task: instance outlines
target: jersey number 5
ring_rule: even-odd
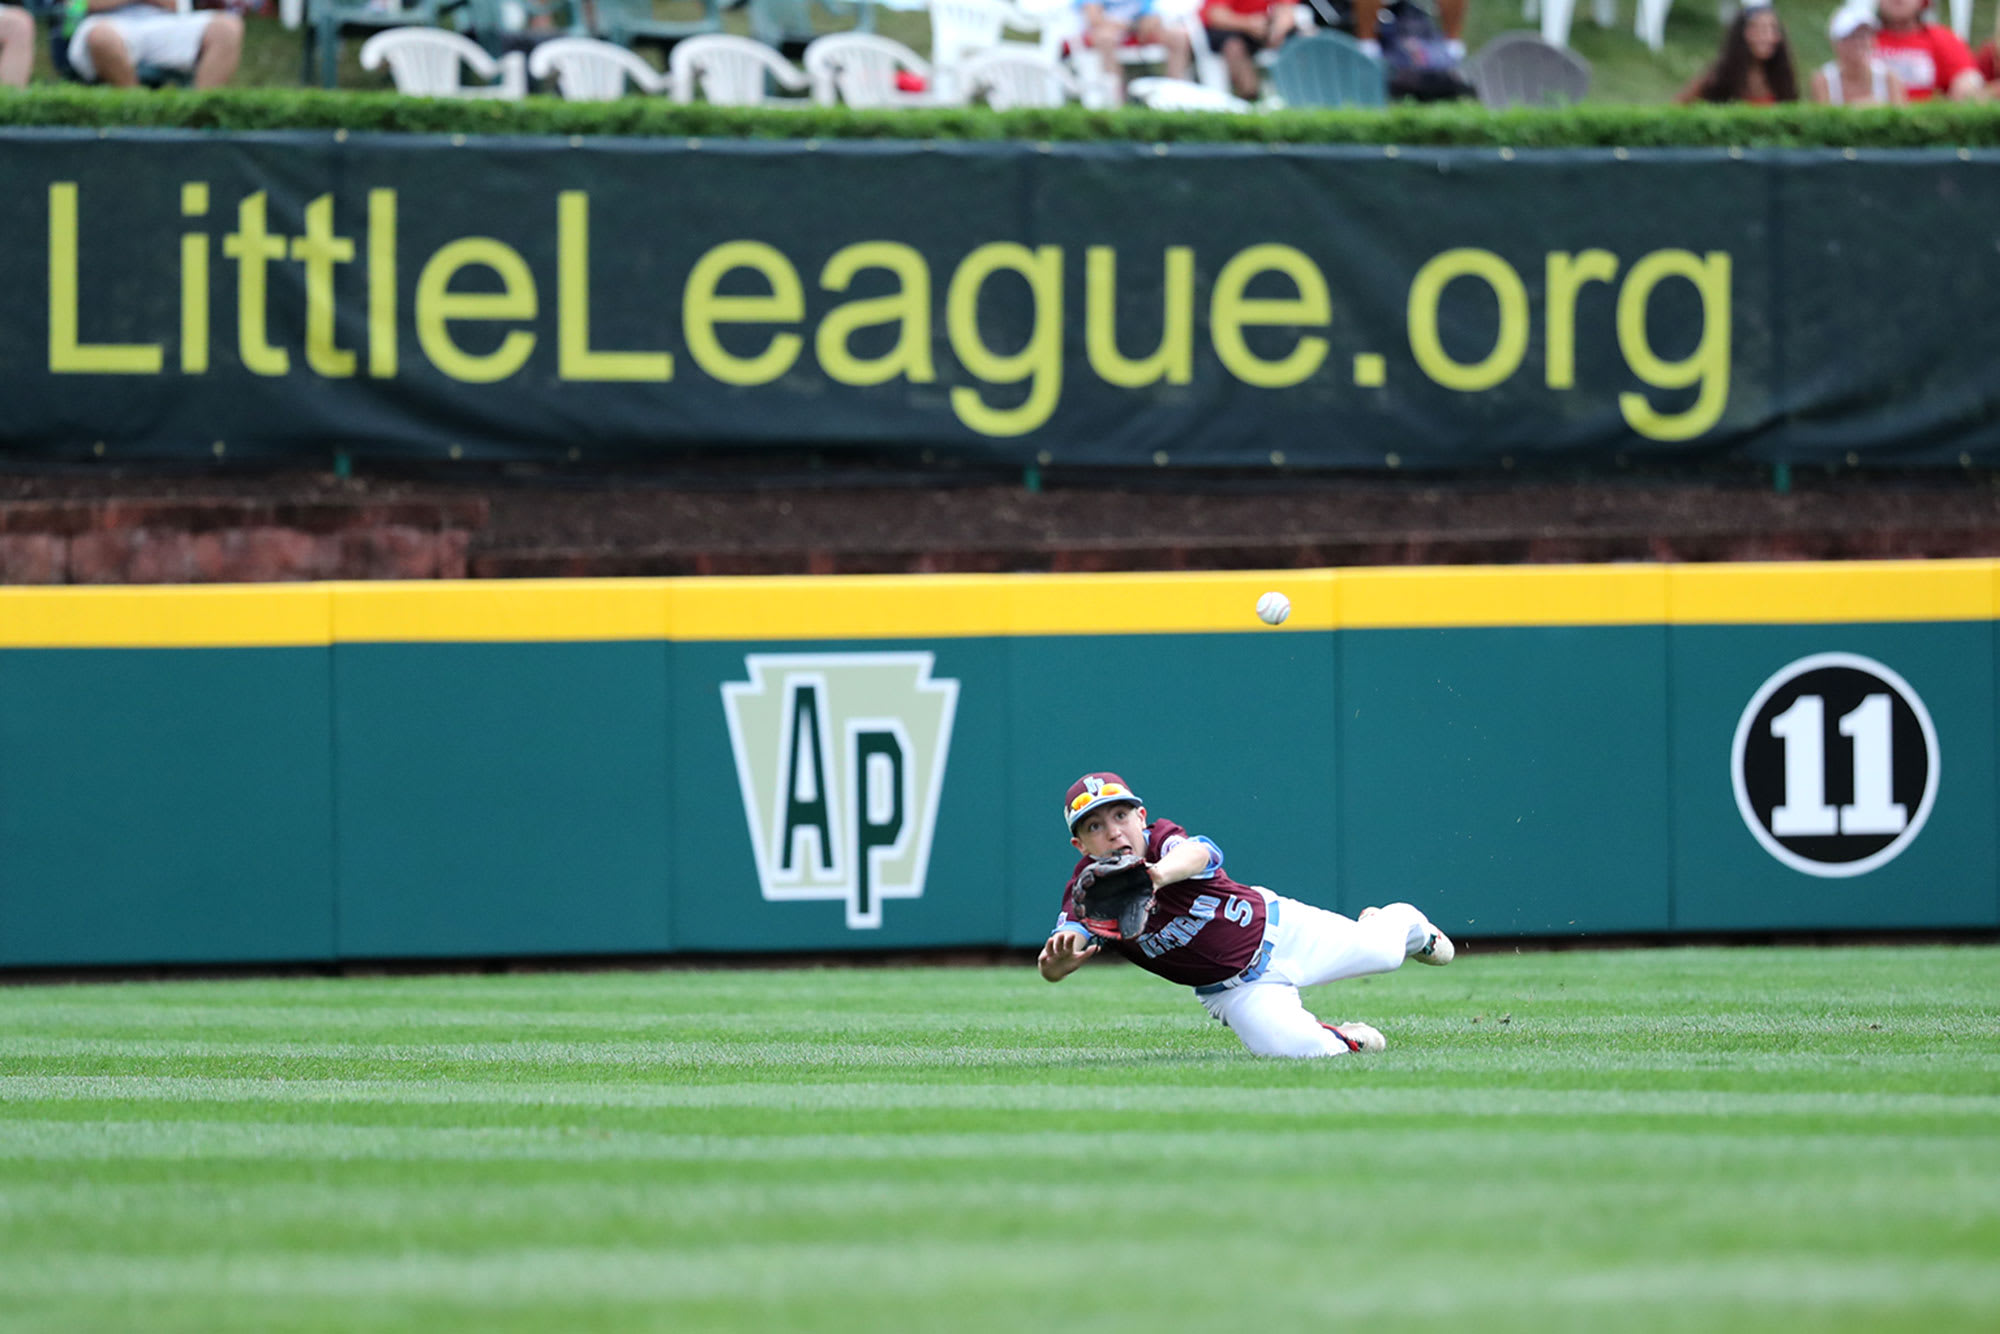
[[[1248,927],[1253,919],[1254,911],[1249,901],[1237,896],[1230,896],[1224,911],[1224,917],[1242,927]]]

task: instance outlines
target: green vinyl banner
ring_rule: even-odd
[[[1598,455],[1908,464],[2000,461],[1986,289],[2000,207],[1995,154],[1952,151],[1509,150],[988,143],[501,139],[237,133],[11,131],[0,135],[0,359],[10,390],[0,449],[19,457],[286,458],[337,449],[392,456],[554,459],[700,445],[935,448],[1018,463],[1466,467]]]

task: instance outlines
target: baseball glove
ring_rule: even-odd
[[[1130,940],[1141,934],[1154,903],[1154,887],[1143,858],[1129,853],[1092,862],[1077,874],[1074,890],[1079,919],[1093,934],[1103,939]]]

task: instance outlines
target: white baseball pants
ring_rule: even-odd
[[[1198,997],[1209,1013],[1233,1030],[1252,1053],[1262,1056],[1300,1058],[1349,1054],[1349,1048],[1304,1008],[1299,988],[1360,976],[1393,971],[1427,942],[1430,928],[1423,914],[1407,903],[1388,904],[1364,922],[1264,891],[1277,922],[1266,934],[1273,951],[1264,972],[1253,981]]]

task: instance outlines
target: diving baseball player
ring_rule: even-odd
[[[1223,853],[1213,842],[1164,819],[1150,821],[1142,799],[1116,774],[1097,771],[1074,782],[1065,796],[1065,818],[1081,858],[1065,888],[1061,914],[1038,959],[1042,977],[1059,982],[1106,946],[1166,980],[1190,987],[1209,1013],[1233,1030],[1252,1053],[1262,1056],[1304,1058],[1384,1050],[1387,1041],[1377,1029],[1362,1023],[1323,1024],[1302,1006],[1300,987],[1395,970],[1409,957],[1434,966],[1451,963],[1456,947],[1417,908],[1403,902],[1364,910],[1356,920],[1237,882],[1225,874]]]

